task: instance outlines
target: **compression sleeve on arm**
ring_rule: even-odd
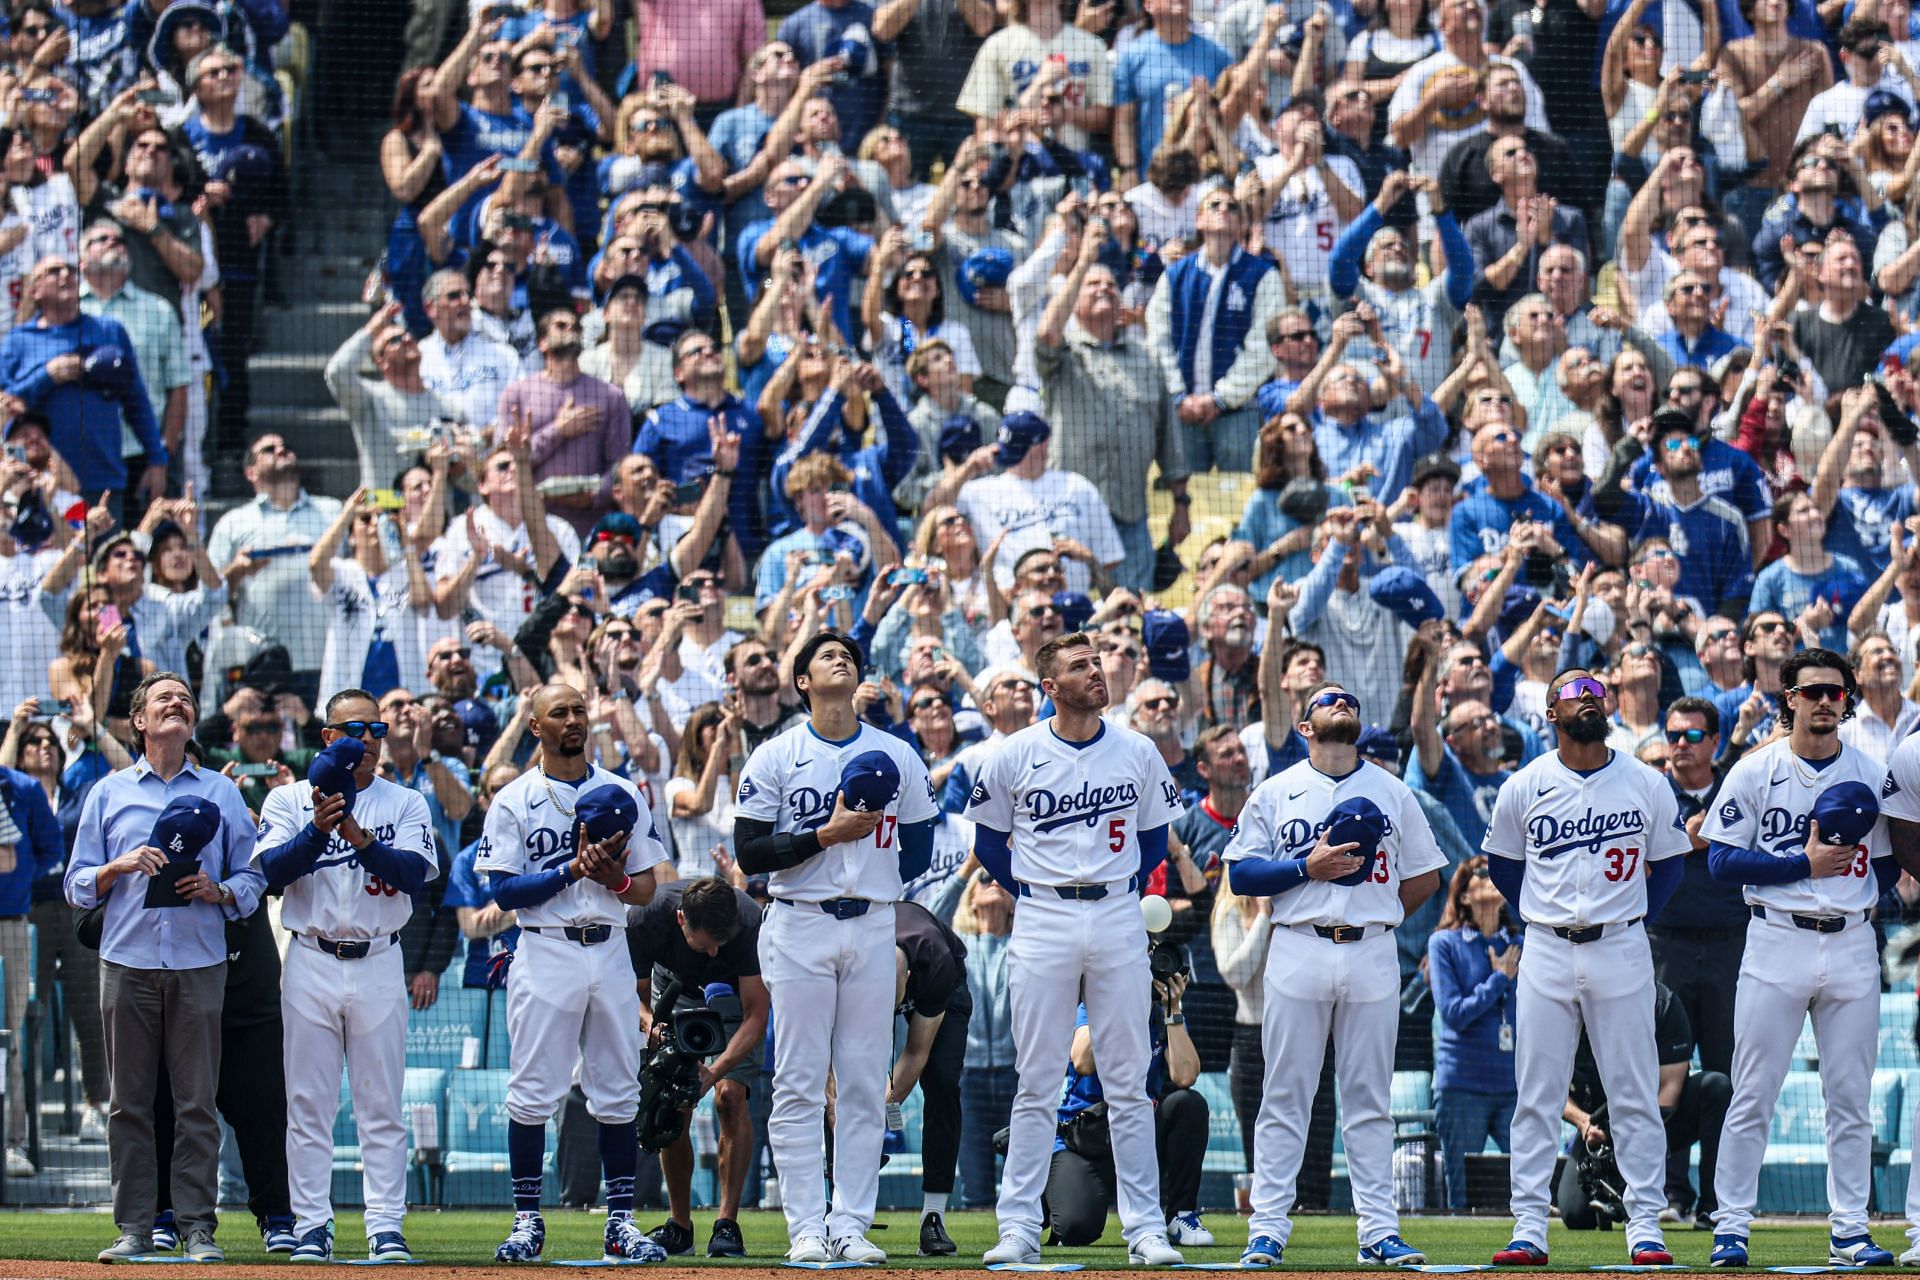
[[[749,875],[767,875],[779,870],[792,868],[820,852],[821,845],[816,831],[775,833],[773,822],[736,816],[734,827],[734,840],[738,865]]]
[[[1653,861],[1649,868],[1647,891],[1648,906],[1646,918],[1648,923],[1656,923],[1682,879],[1682,859],[1677,857]]]
[[[496,904],[502,910],[520,910],[538,905],[556,896],[572,882],[568,873],[568,865],[564,863],[551,869],[508,876],[490,873],[488,883],[493,892]]]
[[[316,862],[327,846],[328,838],[309,822],[287,842],[260,852],[260,861],[269,889],[283,889],[300,878],[312,872]]]
[[[1487,863],[1490,877],[1508,903],[1516,919],[1521,918],[1520,901],[1525,874],[1525,860],[1493,856],[1488,856]]]
[[[1162,826],[1139,832],[1140,860],[1139,875],[1143,884],[1152,873],[1166,861],[1168,854],[1167,838],[1169,828]]]
[[[1228,863],[1229,886],[1235,894],[1242,896],[1277,896],[1298,887],[1308,879],[1305,858],[1286,860],[1260,858],[1245,858]]]
[[[980,863],[998,883],[1017,896],[1019,891],[1011,870],[1010,833],[976,822],[974,854]]]
[[[934,833],[942,818],[936,817],[900,827],[898,833],[900,844],[898,859],[899,872],[903,883],[911,881],[926,872],[932,864]]]
[[[1891,891],[1899,880],[1901,869],[1897,861],[1891,855],[1873,859],[1871,863],[1876,880],[1878,892],[1883,895]]]
[[[1708,867],[1714,879],[1724,882],[1744,884],[1781,884],[1808,878],[1810,874],[1810,864],[1804,852],[1787,857],[1777,857],[1755,850],[1740,848],[1715,841],[1710,843],[1708,854]]]
[[[427,883],[427,865],[421,857],[413,852],[395,849],[375,839],[358,852],[359,861],[389,886],[411,895],[419,895]]]

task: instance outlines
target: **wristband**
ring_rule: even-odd
[[[617,896],[623,894],[631,888],[632,878],[629,873],[623,878],[623,882],[617,887],[612,890]]]

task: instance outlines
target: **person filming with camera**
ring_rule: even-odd
[[[648,1064],[642,1068],[642,1098],[649,1096],[647,1074],[669,1037],[677,1032],[689,1053],[698,1049],[679,1024],[685,1014],[704,1009],[718,1015],[726,1038],[716,1055],[698,1062],[698,1095],[713,1092],[718,1134],[719,1207],[707,1249],[708,1256],[741,1256],[745,1251],[737,1220],[743,1186],[755,1151],[748,1102],[750,1083],[759,1075],[770,1007],[769,992],[760,974],[758,935],[761,911],[751,898],[718,876],[663,884],[648,904],[629,908],[626,936],[641,999],[641,1024],[646,1037]],[[692,1148],[683,1117],[677,1135],[659,1151],[668,1197],[668,1220],[648,1234],[671,1255],[691,1255],[694,1245],[691,1211]],[[683,989],[668,1019],[656,1020],[655,1000],[675,981]],[[711,984],[722,984],[735,994],[702,997]],[[648,1116],[642,1114],[642,1139],[645,1146]]]

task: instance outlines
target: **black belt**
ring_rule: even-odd
[[[1106,884],[1072,884],[1068,885],[1040,886],[1063,900],[1100,901],[1109,896],[1110,891]],[[1137,892],[1141,886],[1141,877],[1137,873],[1128,879],[1125,892],[1130,893]],[[1034,896],[1035,887],[1025,882],[1018,882],[1018,895],[1024,897]]]
[[[1313,925],[1313,930],[1320,937],[1338,944],[1358,943],[1367,937],[1367,926],[1337,925],[1333,926]],[[1391,932],[1391,926],[1386,926],[1382,932]]]
[[[322,951],[343,960],[354,960],[367,957],[370,952],[372,940],[368,939],[352,940],[333,940],[313,935],[308,935],[311,941]],[[389,936],[389,942],[398,942],[398,933]]]
[[[612,935],[613,926],[606,924],[597,924],[586,926],[566,926],[557,930],[551,926],[545,927],[525,926],[529,932],[545,935],[561,934],[568,940],[587,946],[596,945],[607,941]]]
[[[1852,921],[1851,916],[1817,916],[1798,914],[1784,915],[1797,928],[1823,934],[1842,932]],[[1750,907],[1751,915],[1757,919],[1769,919],[1765,908],[1755,905]],[[1775,918],[1782,918],[1781,913],[1776,913]]]
[[[776,902],[793,907],[816,906],[823,912],[839,920],[844,920],[862,917],[870,911],[874,904],[871,900],[852,898],[835,898],[812,903],[794,900],[775,898]]]
[[[1641,917],[1614,925],[1597,925],[1582,927],[1550,927],[1552,933],[1561,938],[1575,944],[1587,944],[1601,939],[1609,928],[1617,929],[1630,927],[1640,922]]]

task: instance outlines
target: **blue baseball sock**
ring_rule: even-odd
[[[538,1212],[540,1208],[546,1140],[545,1126],[509,1120],[508,1133],[509,1166],[516,1212]]]
[[[638,1156],[636,1121],[630,1120],[623,1123],[599,1123],[598,1128],[598,1143],[602,1164],[609,1216],[631,1215],[634,1183]]]

